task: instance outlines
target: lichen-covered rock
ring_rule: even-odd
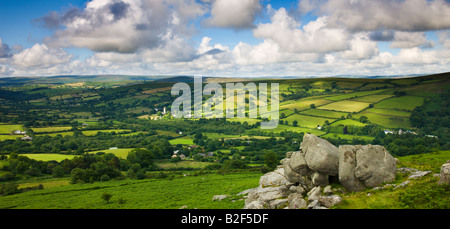
[[[258,183],[263,187],[265,187],[274,186],[272,187],[284,185],[288,183],[288,182],[284,174],[284,168],[282,167],[280,167],[278,168],[272,172],[267,173],[260,178],[260,182]]]
[[[289,209],[304,209],[307,207],[307,203],[304,199],[302,195],[298,193],[291,193],[288,197],[288,198]]]
[[[450,184],[450,163],[447,163],[442,165],[440,173],[440,179],[439,184]]]
[[[245,203],[248,204],[254,201],[259,200],[257,201],[268,202],[277,199],[282,198],[286,198],[289,194],[289,190],[287,186],[283,185],[282,186],[274,187],[266,187],[264,188],[260,186],[249,193]]]
[[[312,171],[308,166],[306,162],[304,157],[304,153],[301,151],[294,151],[296,152],[292,152],[289,162],[289,165],[293,171],[299,174],[304,176],[308,175],[312,173]]]
[[[356,192],[362,190],[366,188],[363,182],[359,180],[355,175],[355,169],[357,164],[356,159],[356,151],[362,148],[361,144],[360,146],[347,145],[340,145],[338,151],[339,149],[339,180],[342,185],[350,191]]]
[[[328,196],[320,196],[318,199],[319,204],[324,207],[329,208],[342,202],[342,198],[340,196],[336,195],[332,195]]]
[[[304,158],[308,167],[313,170],[329,175],[337,175],[339,168],[339,157],[338,148],[329,142],[314,135],[310,134],[305,134],[302,142],[300,147],[304,153]]]
[[[339,153],[340,157],[339,162],[339,182],[350,191],[360,191],[368,187],[375,187],[380,185],[385,182],[391,182],[395,180],[396,173],[397,169],[395,160],[392,156],[383,146],[375,145],[361,145],[353,146],[349,145],[339,146]]]
[[[395,180],[397,170],[395,161],[391,154],[383,146],[375,145],[364,145],[360,149],[356,151],[356,158],[357,164],[355,170],[355,175],[359,180],[363,182],[365,186],[370,187],[375,187],[385,182],[391,182]]]

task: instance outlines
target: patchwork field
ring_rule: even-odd
[[[7,140],[16,140],[14,139],[19,138],[22,136],[18,135],[0,135],[0,141]]]
[[[34,133],[38,134],[41,133],[49,133],[62,132],[67,131],[72,129],[72,127],[45,127],[43,128],[30,128],[32,129]]]
[[[385,109],[371,108],[372,109],[368,109],[367,112],[384,115],[397,116],[406,117],[410,117],[411,115],[411,113],[406,111],[393,110],[389,109]]]
[[[368,95],[370,96],[358,97],[351,100],[353,100],[363,102],[372,103],[376,103],[382,100],[392,97],[394,95]]]
[[[367,141],[371,141],[375,138],[374,137],[364,136],[353,135],[345,134],[332,133],[329,133],[320,137],[322,137],[322,138],[341,139],[345,139],[349,140],[358,139]]]
[[[2,125],[4,124],[0,125],[0,134],[11,134],[12,131],[20,130],[23,131],[23,126],[21,125]]]
[[[340,118],[343,116],[345,117],[349,114],[347,113],[341,112],[328,110],[314,109],[308,109],[310,110],[306,110],[299,113],[301,114],[313,116],[316,116],[328,118],[336,118],[334,119]]]
[[[364,97],[364,96],[376,94],[386,91],[386,89],[382,89],[384,90],[379,90],[367,91],[351,93],[340,95],[328,97],[326,99],[334,101],[338,101],[343,100],[360,97]]]
[[[340,125],[349,126],[357,126],[362,127],[367,125],[367,124],[362,123],[358,121],[350,119],[346,119],[344,120],[340,120],[332,123],[331,126],[336,126]]]
[[[181,138],[177,138],[169,141],[170,144],[175,145],[179,144],[184,145],[194,145],[193,140],[192,138],[188,137],[179,137]]]
[[[326,120],[327,120],[332,123],[333,119],[329,118],[325,118],[309,116],[298,114],[294,114],[282,120],[287,121],[289,125],[292,125],[294,121],[297,121],[298,122],[298,126],[302,127],[313,128],[317,128],[318,125],[321,126],[323,125]]]
[[[107,149],[105,150],[92,151],[88,153],[90,154],[94,154],[102,152],[108,154],[113,154],[118,157],[124,159],[128,156],[128,154],[132,149]]]
[[[321,135],[325,134],[325,132],[317,129],[317,125],[313,128],[295,127],[294,128],[291,124],[289,125],[284,125],[280,124],[274,129],[266,130],[262,130],[260,131],[271,133],[278,133],[288,131],[300,133],[302,132],[304,133],[308,133],[313,134],[317,136],[321,136]]]
[[[365,111],[353,116],[354,118],[358,118],[364,115],[365,116],[369,119],[369,122],[388,128],[411,128],[411,125],[408,117],[384,115],[373,113],[366,111]]]
[[[309,109],[311,104],[313,104],[317,107],[318,106],[324,105],[329,103],[332,102],[324,99],[306,99],[304,100],[290,101],[290,103],[288,103],[280,104],[280,110],[283,109],[295,110],[296,109],[299,111],[307,109]]]
[[[401,96],[403,97],[398,97],[385,100],[382,101],[376,104],[375,103],[375,108],[393,109],[396,110],[405,110],[412,111],[415,107],[420,106],[424,103],[424,99],[422,97],[414,96]]]
[[[77,156],[76,155],[72,155],[56,154],[21,154],[21,156],[25,156],[31,159],[45,161],[57,161],[59,162],[64,160],[65,159],[72,159]]]
[[[360,102],[356,101],[344,100],[341,101],[340,101],[332,103],[322,106],[318,107],[317,109],[331,110],[345,112],[359,112],[369,107],[369,103]]]

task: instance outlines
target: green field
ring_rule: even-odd
[[[11,132],[18,130],[24,131],[22,130],[24,130],[22,125],[2,125],[4,124],[0,125],[0,134],[11,134]]]
[[[367,112],[384,115],[397,116],[406,117],[410,117],[411,115],[411,113],[406,111],[393,110],[389,109],[384,109],[370,108],[372,109],[368,109]]]
[[[411,125],[408,117],[394,116],[384,115],[368,112],[370,111],[364,111],[364,112],[357,114],[352,117],[357,118],[358,118],[364,115],[364,116],[368,117],[369,121],[369,122],[388,128],[411,128]]]
[[[300,100],[294,101],[290,101],[285,103],[281,103],[280,106],[280,110],[283,109],[295,110],[296,109],[299,111],[306,110],[304,109],[309,109],[311,104],[315,104],[316,107],[330,103],[332,101],[330,101],[323,99],[302,99]]]
[[[0,209],[8,208],[31,209],[177,209],[185,205],[190,209],[242,209],[244,206],[244,200],[238,200],[241,198],[235,195],[240,192],[248,189],[257,187],[262,174],[259,172],[247,172],[245,173],[233,173],[224,175],[214,174],[210,174],[199,176],[182,176],[172,179],[156,179],[134,180],[127,179],[118,181],[98,182],[90,184],[75,184],[40,190],[31,191],[8,196],[0,196]],[[221,201],[212,201],[213,195],[231,195],[231,197]],[[101,199],[102,193],[111,193],[112,197],[109,204]],[[119,202],[122,197],[123,202]]]
[[[172,169],[187,168],[198,169],[202,169],[209,165],[216,164],[213,162],[204,162],[189,160],[185,160],[174,163],[168,161],[170,160],[160,160],[156,162],[155,161],[155,165],[160,168],[165,169]]]
[[[376,103],[382,100],[392,97],[394,95],[368,95],[370,96],[358,97],[351,100],[353,100],[363,102],[372,103]]]
[[[386,91],[386,89],[381,90],[367,91],[351,93],[340,95],[328,97],[326,99],[334,101],[338,101],[343,100],[354,98],[362,97],[366,96],[380,93]]]
[[[375,103],[375,108],[391,109],[398,110],[403,110],[412,111],[415,107],[420,106],[424,103],[424,99],[422,97],[412,96],[401,96],[403,97],[398,97],[385,100],[382,101],[376,104]]]
[[[331,110],[343,112],[359,112],[369,107],[369,103],[354,101],[347,100],[343,100],[341,101],[340,101],[332,103],[322,106],[318,107],[318,109]]]
[[[67,131],[65,132],[50,133],[42,134],[36,134],[36,136],[46,136],[55,137],[59,135],[64,136],[62,137],[67,136],[73,136],[74,134],[74,132],[72,131]]]
[[[345,134],[331,133],[329,133],[320,137],[325,138],[329,138],[336,139],[340,138],[341,139],[345,139],[349,140],[358,139],[367,141],[371,141],[375,138],[374,137],[364,136],[353,135]]]
[[[362,127],[368,125],[363,123],[362,123],[358,121],[351,119],[347,119],[343,120],[340,120],[332,123],[331,126],[336,126],[340,125],[349,126],[355,126]]]
[[[62,132],[67,131],[72,129],[72,127],[44,127],[42,128],[30,128],[34,131],[33,132],[37,134],[42,133],[49,133]]]
[[[261,131],[265,132],[274,133],[278,133],[288,131],[296,132],[299,133],[303,132],[304,133],[309,133],[313,134],[317,136],[320,136],[326,133],[317,129],[317,126],[314,127],[316,128],[310,128],[294,127],[290,124],[291,125],[285,125],[279,124],[275,129],[263,130]]]
[[[325,118],[309,116],[298,114],[294,114],[282,120],[287,121],[289,125],[292,125],[294,121],[297,121],[298,122],[298,126],[302,127],[313,128],[317,128],[318,124],[320,126],[322,126],[326,120],[328,120],[330,123],[335,120],[330,118]]]
[[[170,144],[175,145],[181,144],[182,145],[194,145],[193,140],[191,137],[179,137],[181,138],[177,138],[169,141]]]
[[[70,160],[77,156],[76,155],[72,155],[56,154],[22,154],[20,155],[25,156],[31,159],[32,159],[40,161],[57,161],[59,162],[65,160],[63,159],[68,159]]]
[[[306,110],[299,113],[301,114],[313,116],[316,116],[328,118],[336,118],[334,119],[340,118],[343,116],[345,117],[349,114],[347,113],[341,112],[328,110],[314,109],[308,109],[310,110]]]
[[[126,159],[128,155],[128,153],[134,149],[129,148],[131,149],[110,149],[94,151],[88,152],[90,154],[95,154],[101,152],[105,152],[103,153],[109,154],[109,153],[113,154],[119,158]]]
[[[17,138],[23,137],[20,135],[0,135],[0,141],[7,140],[15,140]]]

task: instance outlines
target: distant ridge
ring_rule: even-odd
[[[128,75],[58,75],[60,76],[26,77],[10,77],[0,78],[0,87],[5,86],[32,84],[63,84],[79,82],[127,82],[131,84],[138,82],[143,82],[170,83],[179,82],[190,83],[194,82],[194,76],[188,76],[184,75],[176,76],[150,76]],[[245,77],[241,76],[231,77],[212,77],[206,76],[202,77],[204,83],[208,81],[208,80],[225,82],[230,79],[240,79],[240,81],[274,79],[299,79],[330,78],[367,79],[395,79],[419,77],[431,77],[442,76],[446,77],[450,75],[450,72],[445,72],[443,73],[438,73],[425,75],[423,74],[401,75],[381,76],[359,76],[347,75],[325,76],[321,77],[315,76],[277,76],[269,77],[271,76],[261,77]]]

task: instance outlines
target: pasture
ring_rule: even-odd
[[[235,194],[248,189],[257,187],[262,174],[259,172],[244,172],[242,173],[233,173],[221,175],[217,174],[209,174],[198,176],[187,173],[187,176],[180,175],[176,177],[161,179],[132,180],[128,179],[122,180],[114,180],[106,182],[100,182],[68,185],[45,189],[32,191],[6,196],[0,196],[0,208],[35,209],[178,209],[183,206],[187,206],[190,209],[242,209],[244,206],[244,200],[238,200],[241,198]],[[213,195],[231,195],[231,197],[221,201],[212,201]],[[103,193],[109,193],[113,195],[108,205],[101,197]]]
[[[21,156],[25,156],[31,159],[37,160],[40,161],[56,161],[60,162],[64,160],[64,159],[68,159],[70,160],[77,156],[75,155],[56,154],[20,154]]]
[[[72,129],[72,127],[41,127],[39,128],[30,128],[32,129],[34,133],[38,134],[43,133],[51,133],[62,132],[67,131]]]
[[[344,100],[340,101],[328,104],[317,108],[318,109],[331,110],[343,112],[359,112],[369,107],[369,103],[354,101],[347,100]]]
[[[191,137],[189,137],[185,136],[187,137],[182,137],[170,140],[169,143],[173,145],[179,145],[177,144],[186,145],[194,145],[193,140]]]
[[[334,111],[328,110],[315,109],[311,109],[300,112],[300,114],[322,117],[329,118],[335,118],[333,119],[341,118],[342,116],[346,117],[348,114],[349,113]]]
[[[24,130],[22,125],[13,125],[1,124],[0,127],[0,134],[11,134],[11,132],[13,132],[17,130],[21,130],[22,131]]]
[[[129,148],[127,149],[108,149],[95,151],[87,152],[90,154],[96,154],[102,152],[106,154],[113,154],[119,158],[124,159],[126,159],[128,155],[129,152],[134,149]]]
[[[322,126],[325,122],[327,120],[332,123],[333,119],[329,118],[316,117],[303,115],[299,114],[294,114],[282,120],[284,121],[288,121],[288,125],[292,125],[294,121],[297,121],[298,122],[298,126],[302,127],[313,128],[317,128],[318,125]]]
[[[349,126],[354,126],[363,127],[367,125],[367,124],[362,123],[358,121],[351,119],[347,119],[343,120],[340,120],[332,123],[330,126],[336,126],[340,125]]]
[[[415,107],[420,106],[424,103],[424,99],[422,97],[414,96],[403,96],[401,97],[392,98],[385,100],[384,100],[376,104],[375,103],[375,108],[382,108],[386,109],[403,110],[412,111]]]
[[[395,116],[378,114],[369,112],[370,111],[365,111],[360,113],[353,116],[354,118],[358,118],[364,115],[365,116],[369,119],[369,122],[388,128],[411,128],[411,124],[408,117]]]
[[[318,98],[320,99],[302,99],[295,101],[290,101],[285,103],[281,103],[280,106],[280,110],[283,109],[295,110],[296,109],[299,111],[306,110],[304,109],[309,109],[311,104],[315,104],[316,107],[330,103],[331,101],[324,99]]]
[[[358,97],[351,100],[357,101],[371,103],[376,103],[385,99],[390,98],[394,95],[368,95],[370,96]]]
[[[335,101],[345,100],[354,98],[363,97],[365,96],[377,94],[382,92],[387,91],[384,89],[382,90],[365,91],[359,92],[351,93],[339,95],[327,97],[326,99],[330,100]]]

